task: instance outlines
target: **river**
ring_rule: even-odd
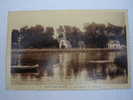
[[[97,51],[79,52],[51,52],[35,53],[21,54],[21,58],[24,58],[33,59],[27,63],[29,63],[30,66],[34,66],[34,64],[37,66],[39,66],[39,73],[12,73],[11,75],[11,79],[13,84],[45,84],[46,86],[50,84],[54,84],[67,85],[65,84],[72,86],[80,84],[83,82],[88,84],[93,82],[96,83],[106,83],[110,84],[123,83],[127,83],[127,76],[124,76],[124,73],[118,75],[117,71],[115,75],[110,71],[114,72],[118,70],[118,66],[115,64],[114,63],[114,59],[119,56],[123,55],[123,51],[113,51],[109,52],[96,50]],[[19,56],[18,55],[16,52],[13,56],[14,57],[12,61],[15,61],[15,57]],[[25,66],[21,64],[24,63],[20,61],[21,65],[19,64],[16,65],[18,66]],[[30,62],[31,63],[33,64],[30,65]],[[13,63],[12,66],[14,66]]]

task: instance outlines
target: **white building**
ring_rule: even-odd
[[[108,48],[121,48],[120,42],[116,40],[110,40],[108,43]]]
[[[62,38],[61,40],[60,38],[59,44],[59,48],[71,48],[72,47],[70,41],[67,40]]]

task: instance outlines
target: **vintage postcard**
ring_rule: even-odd
[[[128,65],[127,48],[127,36],[128,32],[127,15],[127,10],[47,10],[43,11],[19,11],[9,12],[8,17],[8,37],[7,60],[6,72],[7,80],[7,89],[28,90],[70,90],[93,89],[97,89],[130,88],[130,74]]]

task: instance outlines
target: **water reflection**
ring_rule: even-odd
[[[21,65],[32,65],[29,63],[34,63],[38,65],[38,69],[37,73],[23,73],[19,74],[21,77],[21,79],[34,78],[38,78],[40,79],[46,77],[52,77],[52,78],[61,80],[66,79],[70,79],[74,78],[74,79],[78,78],[82,78],[93,79],[93,80],[98,79],[107,79],[108,76],[111,76],[111,71],[113,72],[117,71],[117,66],[112,62],[116,57],[121,55],[121,52],[108,52],[95,51],[91,52],[63,52],[59,53],[59,52],[54,53],[52,52],[48,52],[40,54],[25,54],[20,58],[32,58],[31,61],[24,63],[26,62],[22,60]],[[16,73],[12,73],[13,76],[17,75]]]

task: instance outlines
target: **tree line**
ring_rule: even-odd
[[[66,40],[70,41],[72,48],[77,48],[79,47],[78,43],[81,41],[84,43],[86,48],[106,48],[109,40],[116,40],[120,41],[121,44],[126,45],[126,26],[118,26],[108,23],[108,25],[103,24],[99,24],[92,22],[94,23],[88,23],[84,24],[82,32],[78,27],[74,26],[66,25],[61,25],[57,28],[47,26],[45,27],[41,25],[36,25],[31,27],[25,26],[19,29],[13,29],[12,32],[12,48],[16,48],[15,49],[19,48],[23,49],[21,48],[59,48],[59,43],[60,39],[64,37],[64,33],[65,35]]]

